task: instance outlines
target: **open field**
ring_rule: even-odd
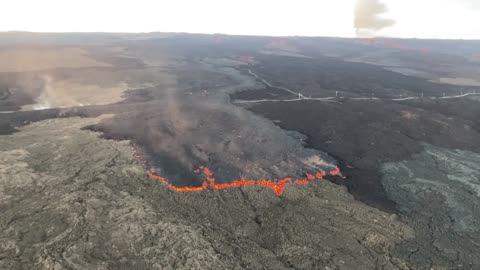
[[[109,64],[100,62],[90,58],[85,50],[78,48],[61,48],[0,48],[0,59],[2,59],[0,66],[0,72],[24,72],[49,69],[62,68],[100,67],[106,67],[110,66]]]

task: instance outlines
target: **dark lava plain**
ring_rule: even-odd
[[[338,103],[311,101],[266,103],[259,105],[253,105],[249,109],[275,121],[277,125],[287,130],[294,130],[306,135],[308,138],[306,146],[327,152],[339,161],[342,170],[352,181],[342,181],[355,196],[359,200],[371,205],[385,210],[394,211],[395,206],[386,196],[383,189],[379,167],[380,163],[408,159],[414,154],[422,150],[422,142],[427,142],[431,144],[454,149],[464,149],[480,152],[480,135],[478,128],[466,129],[465,125],[472,123],[476,119],[452,119],[438,112],[426,111],[418,107],[428,106],[429,101],[408,102],[352,101],[345,100]],[[414,119],[409,119],[403,114],[407,112],[415,114]],[[418,105],[423,102],[427,104]],[[476,114],[480,113],[478,108]]]
[[[267,102],[258,104],[246,105],[251,111],[258,113],[272,120],[283,129],[297,131],[309,137],[306,146],[326,152],[339,161],[344,172],[353,180],[344,182],[355,196],[366,203],[393,212],[396,206],[384,194],[378,166],[382,163],[407,159],[422,150],[422,142],[453,149],[462,149],[480,152],[480,127],[479,123],[480,109],[477,101],[468,99],[440,100],[419,99],[412,101],[366,100],[352,100],[340,98],[332,102],[311,101],[307,100],[292,102]],[[277,87],[285,87],[317,97],[332,96],[332,90],[324,89],[338,89],[342,97],[368,97],[371,91],[376,97],[387,98],[397,98],[399,94],[411,96],[439,96],[443,93],[458,94],[459,89],[474,91],[478,88],[433,83],[424,79],[403,75],[374,66],[358,63],[349,63],[337,59],[324,57],[312,59],[276,56],[261,56],[261,64],[251,67],[252,70]],[[253,91],[245,91],[252,100]],[[264,94],[260,92],[258,100],[264,98]],[[242,96],[241,92],[231,98]]]
[[[298,98],[298,96],[281,89],[267,86],[262,89],[256,89],[246,90],[234,93],[229,96],[234,100],[247,100],[268,99],[278,99],[282,100]]]
[[[426,269],[439,262],[443,262],[453,269],[471,269],[480,262],[468,255],[477,240],[466,240],[472,245],[467,248],[456,246],[458,253],[456,259],[446,247],[437,248],[439,242],[446,241],[454,245],[451,239],[460,238],[468,232],[458,234],[448,226],[444,227],[446,223],[445,219],[439,220],[427,213],[444,212],[447,204],[438,194],[420,195],[418,200],[428,200],[419,203],[427,208],[405,210],[405,201],[400,206],[385,192],[383,164],[408,160],[425,151],[426,145],[432,145],[453,151],[464,150],[480,154],[480,107],[476,99],[423,99],[396,101],[388,100],[353,100],[346,98],[339,98],[329,102],[306,100],[291,102],[269,102],[245,104],[242,106],[271,120],[282,129],[296,131],[307,136],[306,146],[326,152],[337,160],[350,181],[341,181],[357,199],[377,208],[390,212],[398,213],[409,221],[420,233],[415,241],[398,248],[397,252],[409,256],[415,269]],[[350,66],[345,62],[334,66],[333,80],[322,75],[332,71],[328,66],[314,74],[316,62],[309,59],[286,60],[282,66],[278,65],[280,57],[263,56],[261,69],[255,66],[251,68],[256,74],[267,74],[264,78],[277,87],[289,87],[295,91],[310,90],[302,92],[316,96],[329,95],[324,89],[341,89],[344,97],[356,97],[363,86],[373,90],[377,97],[389,98],[396,97],[395,93],[407,93],[411,96],[420,96],[422,92],[436,97],[442,92],[455,92],[463,87],[435,84],[423,79],[394,74],[376,67],[363,66],[361,73],[355,74],[358,78],[358,85],[346,86],[356,80],[350,76],[349,70],[359,68],[363,64],[354,64]],[[425,231],[445,231],[442,236],[428,236]],[[298,76],[297,70],[300,66],[309,72]],[[405,174],[396,179],[408,179],[414,176]],[[452,167],[452,171],[469,170],[463,167],[456,168]],[[369,82],[374,82],[376,77],[376,87],[368,86]],[[469,179],[474,182],[476,177],[471,175]],[[346,70],[336,69],[345,65]],[[425,261],[425,257],[431,258],[431,262]],[[418,210],[426,214],[417,215]],[[337,61],[329,59],[330,64]],[[302,80],[301,88],[297,83]],[[457,206],[461,209],[469,206]],[[422,246],[419,250],[414,246]]]

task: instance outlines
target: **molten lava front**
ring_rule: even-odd
[[[308,185],[311,181],[318,180],[322,180],[328,173],[324,171],[318,172],[314,174],[306,173],[306,177],[302,179],[293,179],[289,176],[279,180],[271,180],[265,179],[253,180],[255,179],[248,180],[242,179],[236,180],[226,183],[217,184],[215,181],[214,174],[210,169],[204,166],[200,166],[199,168],[194,170],[194,173],[204,176],[205,178],[200,187],[181,187],[171,184],[166,178],[156,174],[154,168],[149,168],[149,177],[152,179],[158,180],[162,182],[172,190],[178,192],[197,192],[206,190],[208,187],[219,190],[223,189],[255,185],[271,188],[278,197],[282,194],[287,183],[302,185]],[[328,172],[329,175],[345,178],[342,174],[337,165],[334,169]],[[134,147],[135,153],[133,156],[145,164],[145,160],[136,152],[136,147]]]

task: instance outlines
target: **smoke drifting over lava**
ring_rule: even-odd
[[[358,0],[355,6],[354,15],[354,28],[355,26],[357,36],[362,36],[371,35],[375,32],[387,27],[391,26],[395,24],[394,20],[381,17],[387,10],[387,8],[384,3],[383,3],[378,0]]]

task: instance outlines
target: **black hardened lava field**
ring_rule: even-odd
[[[306,99],[295,102],[286,101],[254,103],[248,108],[274,121],[283,129],[297,131],[307,136],[307,146],[330,154],[342,164],[342,170],[358,181],[343,182],[355,196],[361,200],[385,209],[393,210],[394,205],[384,193],[379,168],[382,163],[407,159],[423,149],[422,144],[427,143],[449,148],[480,151],[479,123],[480,109],[474,100],[426,99],[421,97],[421,89],[436,89],[440,92],[453,92],[462,87],[447,85],[440,87],[424,79],[406,78],[389,81],[388,78],[406,76],[377,68],[387,75],[381,78],[383,84],[390,85],[390,89],[406,89],[420,99],[395,101],[396,96],[384,91],[384,98],[376,99],[359,99],[339,98],[322,102]],[[251,68],[256,71],[270,70],[269,78],[279,85],[286,87],[295,83],[296,76],[289,74],[287,70],[297,70],[300,65],[311,72],[315,69],[308,66],[315,62],[307,59],[303,65],[295,64],[290,67],[291,60],[282,65],[283,70],[276,77],[271,69],[264,69],[270,65],[265,57],[261,69]],[[332,80],[321,76],[330,69],[325,68],[318,74],[303,75],[303,83],[298,89],[310,89],[308,93],[314,96],[329,95],[322,90],[332,88]],[[348,73],[339,71],[334,83],[351,82]],[[346,96],[356,96],[358,88],[354,86],[351,92],[337,85],[333,89],[341,89]],[[372,77],[378,76],[378,71],[371,67],[370,71]],[[469,112],[459,116],[459,113],[469,107]],[[410,83],[412,87],[406,88],[402,81]],[[456,113],[455,120],[450,117],[452,111]],[[271,61],[279,61],[276,57]],[[278,64],[270,64],[278,68]],[[382,95],[375,92],[376,97]],[[262,93],[258,99],[264,98]],[[419,81],[418,86],[413,83]],[[369,71],[364,68],[362,72]],[[242,96],[238,94],[234,97]]]

